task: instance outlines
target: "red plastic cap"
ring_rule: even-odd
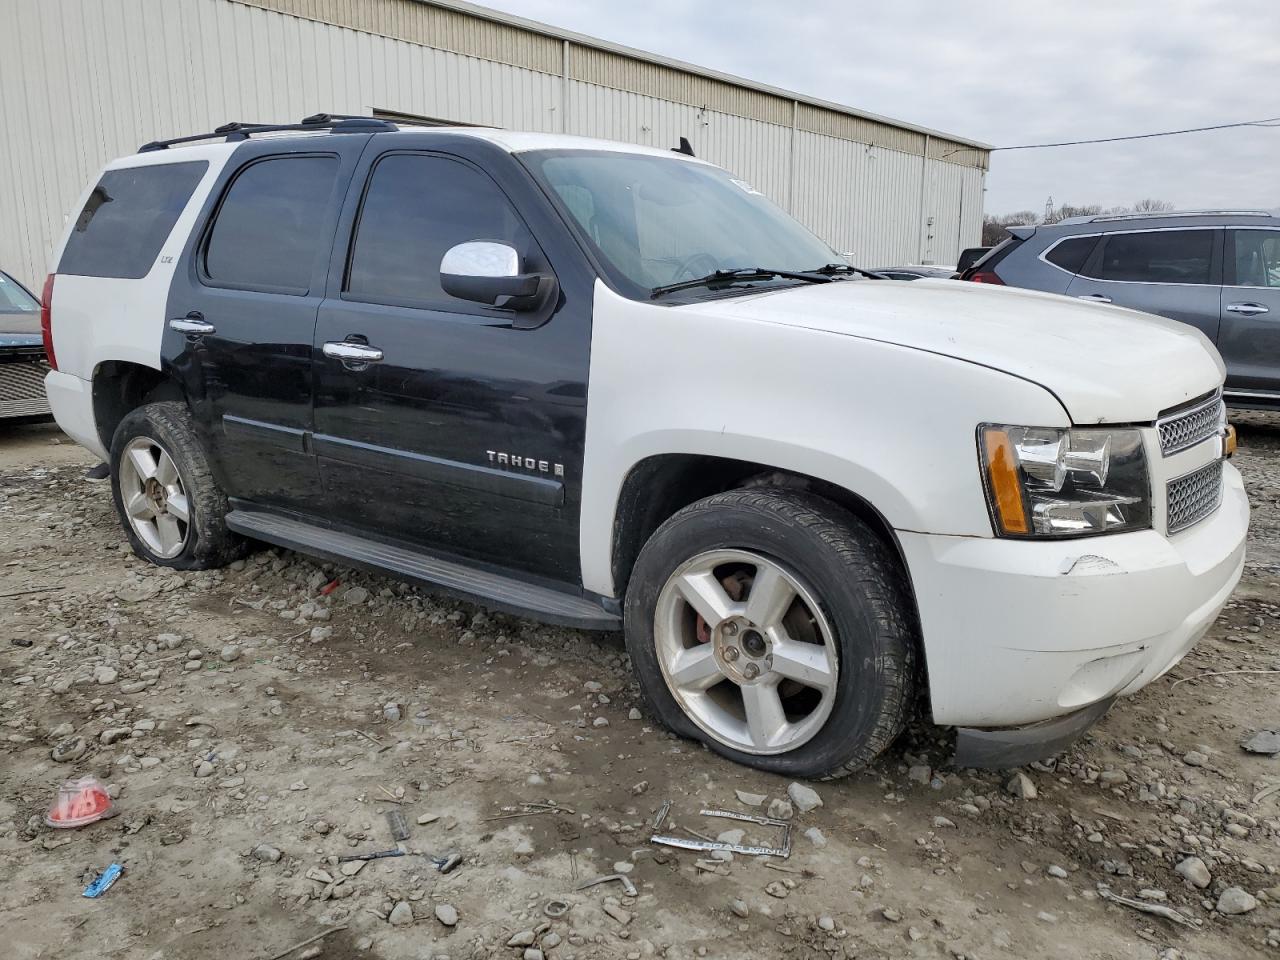
[[[113,816],[113,802],[104,785],[94,777],[85,777],[80,779],[66,781],[60,786],[57,797],[45,815],[45,824],[55,828],[74,828]]]
[[[55,274],[51,273],[47,275],[42,291],[40,316],[41,328],[44,349],[49,366],[56,371],[58,367],[53,343],[51,311]]]

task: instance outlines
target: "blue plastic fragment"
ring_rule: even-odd
[[[94,880],[84,889],[83,896],[89,898],[95,898],[99,896],[111,887],[124,871],[122,865],[118,863],[112,863]]]

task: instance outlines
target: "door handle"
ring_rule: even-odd
[[[1089,302],[1104,303],[1113,303],[1111,298],[1101,294],[1087,294],[1085,295],[1080,295],[1076,298]]]
[[[1226,311],[1247,316],[1252,316],[1269,312],[1269,308],[1263,305],[1252,302],[1237,302],[1226,305],[1225,309]]]
[[[366,363],[383,361],[384,355],[381,349],[364,344],[348,341],[330,341],[323,344],[322,351],[325,356],[331,358],[349,362]]]
[[[214,325],[207,322],[199,311],[192,311],[184,317],[171,319],[168,324],[171,330],[184,334],[197,336],[215,334],[216,330]]]

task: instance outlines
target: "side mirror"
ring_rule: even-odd
[[[446,252],[440,264],[441,287],[449,296],[519,311],[533,310],[544,304],[555,283],[553,278],[535,273],[521,274],[519,253],[513,248],[501,242],[476,240],[455,245]]]

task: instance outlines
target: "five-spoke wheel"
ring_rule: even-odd
[[[871,762],[900,732],[913,705],[916,641],[914,609],[901,564],[890,542],[854,514],[805,490],[751,487],[717,494],[681,509],[660,526],[642,547],[626,588],[625,621],[627,646],[647,704],[661,722],[735,760],[790,776],[829,777],[851,772]]]
[[[119,485],[122,502],[132,529],[153,553],[162,558],[172,558],[181,553],[186,542],[190,521],[190,507],[181,476],[171,454],[155,440],[149,437],[137,437],[126,444],[119,466]]]
[[[653,630],[659,661],[671,692],[688,716],[710,737],[734,749],[757,754],[783,753],[798,747],[819,731],[830,714],[838,683],[839,657],[831,628],[810,590],[778,562],[747,550],[715,550],[695,556],[673,573],[658,597]]]

